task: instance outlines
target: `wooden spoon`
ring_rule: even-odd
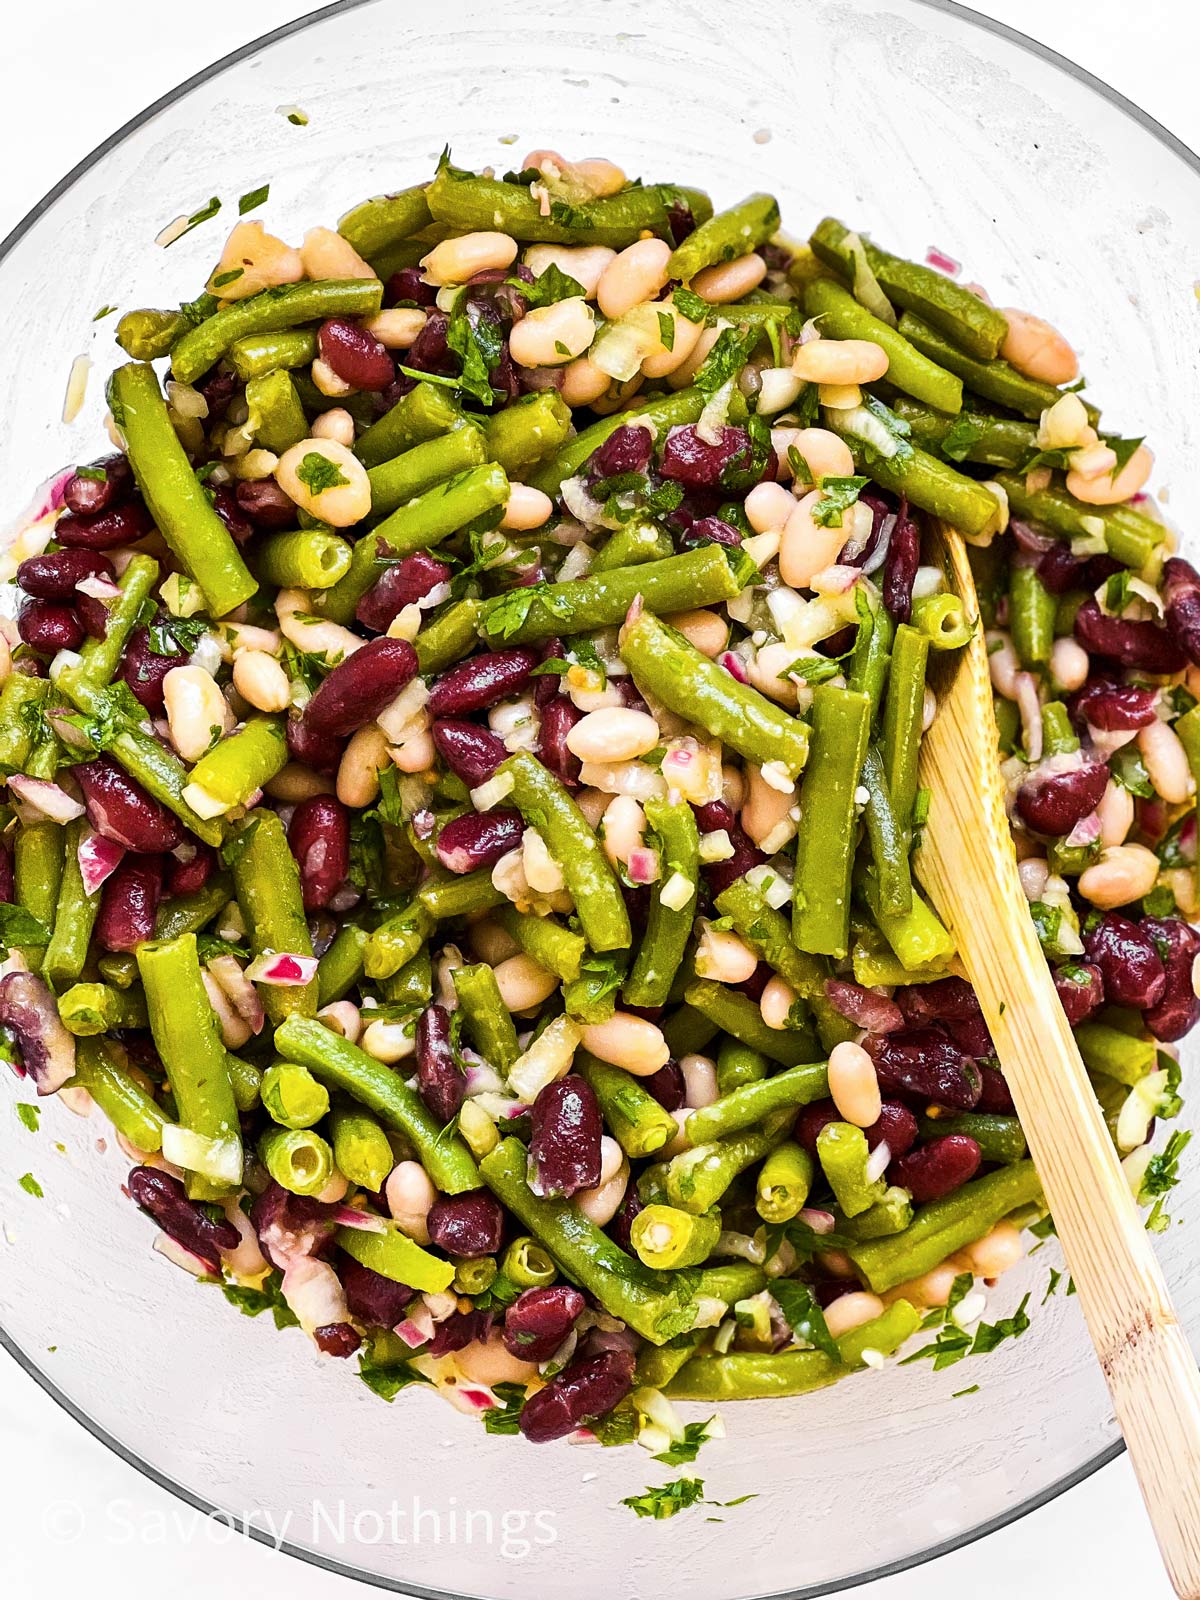
[[[954,932],[964,967],[975,989],[1021,1120],[1171,1581],[1180,1597],[1200,1597],[1200,1377],[1057,995],[1022,892],[1004,806],[985,640],[979,628],[940,691],[938,713],[921,750],[921,782],[931,790],[929,816],[915,866],[938,911]],[[963,540],[951,529],[936,532],[936,554],[953,588],[976,616],[978,604]]]

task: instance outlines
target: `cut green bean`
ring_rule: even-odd
[[[1037,427],[1030,422],[964,409],[957,417],[931,409],[905,396],[897,396],[893,404],[894,413],[910,428],[912,442],[924,450],[952,461],[964,461],[1001,468],[1017,469],[1037,453]]]
[[[186,933],[199,933],[207,927],[233,896],[233,881],[226,873],[218,873],[198,890],[172,897],[161,904],[156,915],[155,937],[160,940],[172,940]]]
[[[907,836],[911,838],[911,820],[918,787],[917,765],[924,718],[924,702],[929,642],[922,630],[903,623],[896,631],[890,676],[882,723],[880,751],[885,779],[896,815]]]
[[[278,952],[311,959],[312,946],[301,894],[298,867],[288,845],[283,823],[277,814],[264,808],[256,810],[240,835],[232,871],[237,900],[247,924],[255,957]],[[258,990],[269,1020],[276,1025],[293,1012],[311,1017],[316,1011],[317,984],[315,978],[302,985],[258,984]]]
[[[79,847],[91,830],[86,817],[80,817],[65,827],[63,866],[51,938],[44,952],[42,970],[47,980],[57,992],[78,981],[86,962],[90,941],[100,902],[100,888],[88,894],[84,887],[79,859]]]
[[[273,1121],[286,1128],[296,1130],[311,1128],[328,1113],[330,1105],[329,1092],[302,1066],[294,1062],[278,1061],[269,1066],[263,1075],[260,1086],[260,1098],[264,1108]]]
[[[492,968],[482,963],[454,969],[452,980],[464,1021],[464,1029],[478,1053],[504,1077],[520,1055],[515,1026],[505,1006]]]
[[[149,1154],[161,1151],[164,1126],[168,1120],[159,1105],[126,1068],[122,1061],[120,1049],[110,1041],[100,1037],[84,1037],[77,1042],[73,1086],[85,1089],[120,1134],[138,1150]]]
[[[957,650],[964,647],[974,632],[975,623],[968,613],[964,601],[957,595],[947,592],[933,595],[918,597],[912,601],[911,624],[928,639],[931,648],[937,650]]]
[[[1013,643],[1022,666],[1027,669],[1045,672],[1048,668],[1054,635],[1057,599],[1045,588],[1034,565],[1014,565],[1010,571],[1008,620]]]
[[[454,1280],[454,1264],[423,1248],[401,1231],[395,1222],[379,1218],[377,1228],[339,1227],[335,1236],[340,1248],[370,1270],[422,1293],[444,1293]]]
[[[1135,1086],[1156,1067],[1158,1050],[1154,1040],[1139,1037],[1099,1021],[1087,1020],[1075,1028],[1076,1043],[1089,1070],[1131,1087]]]
[[[385,1131],[379,1121],[356,1105],[334,1105],[329,1115],[327,1127],[333,1151],[335,1166],[351,1183],[376,1193],[381,1191],[395,1163],[395,1159]]]
[[[271,1178],[288,1192],[307,1197],[315,1196],[329,1184],[334,1172],[333,1154],[328,1142],[310,1128],[294,1129],[276,1126],[266,1130],[259,1139],[258,1156]]]
[[[308,329],[286,329],[280,331],[249,335],[234,341],[227,350],[226,357],[239,378],[245,383],[273,371],[308,366],[318,355],[316,331]]]
[[[863,812],[864,827],[872,862],[879,884],[880,903],[888,915],[905,915],[911,910],[912,898],[909,833],[898,817],[888,786],[882,760],[877,747],[873,743],[868,746],[860,779],[869,796]]]
[[[976,1112],[935,1118],[923,1117],[918,1120],[922,1138],[928,1139],[951,1135],[964,1135],[976,1140],[985,1162],[1008,1164],[1023,1159],[1028,1153],[1027,1140],[1016,1116]]]
[[[182,335],[171,347],[171,371],[177,381],[190,384],[207,372],[237,341],[248,336],[290,329],[303,323],[323,321],[332,317],[368,317],[380,309],[383,286],[377,279],[313,280],[267,288],[256,295],[228,304]]]
[[[78,1037],[100,1035],[116,1029],[145,1029],[148,1025],[146,1003],[141,988],[118,989],[99,982],[76,983],[58,997],[59,1016],[67,1030]]]
[[[246,385],[245,398],[249,414],[247,426],[252,432],[256,446],[280,455],[309,436],[309,426],[295,384],[286,370],[279,369],[252,379]]]
[[[483,432],[473,424],[464,420],[445,433],[416,445],[394,458],[369,469],[368,475],[371,491],[371,515],[374,520],[386,517],[411,500],[460,473],[482,465],[489,459]]]
[[[260,579],[276,587],[324,590],[334,586],[349,570],[353,554],[351,545],[343,538],[322,527],[275,534],[264,540],[257,551],[256,564]]]
[[[699,1265],[711,1255],[720,1236],[721,1222],[719,1212],[697,1215],[666,1205],[652,1204],[640,1211],[632,1223],[630,1238],[636,1254],[646,1266],[656,1269],[678,1269]]]
[[[159,564],[147,555],[134,554],[117,583],[122,593],[107,610],[104,638],[89,637],[82,644],[77,665],[65,670],[79,680],[99,690],[112,682],[130,637],[140,622],[143,611],[159,575]],[[64,673],[59,675],[58,684],[63,687]]]
[[[575,1055],[573,1070],[589,1084],[596,1096],[606,1126],[630,1159],[641,1159],[661,1149],[676,1137],[678,1128],[674,1118],[650,1095],[638,1078],[619,1068],[602,1061],[581,1049]]]
[[[704,980],[698,980],[688,986],[684,996],[687,1006],[699,1012],[720,1030],[782,1065],[788,1067],[822,1060],[822,1050],[814,1033],[806,1026],[778,1030],[768,1027],[757,1004],[746,996],[723,985]]]
[[[985,399],[1035,420],[1060,398],[1060,391],[1053,386],[1025,376],[1003,359],[979,360],[959,349],[938,330],[918,316],[907,310],[900,319],[898,332],[925,355],[957,375],[965,387]],[[940,410],[952,410],[956,408],[941,406]]]
[[[16,901],[34,916],[45,929],[52,929],[60,890],[64,859],[66,829],[53,822],[30,823],[19,829],[14,840],[13,856]],[[22,954],[31,971],[41,972],[44,958],[44,947],[23,947]]]
[[[820,1061],[793,1067],[769,1077],[742,1085],[703,1107],[690,1112],[685,1123],[686,1136],[695,1146],[757,1125],[773,1112],[800,1107],[828,1097],[827,1062]]]
[[[630,974],[622,988],[626,1002],[643,1008],[665,1005],[691,935],[699,892],[699,836],[695,817],[688,803],[653,798],[645,803],[646,820],[657,839],[659,851],[659,877],[652,886],[646,929]],[[683,901],[683,886],[690,892],[682,906],[664,903],[664,892]]]
[[[696,423],[705,404],[705,395],[698,389],[689,388],[665,395],[660,395],[593,423],[578,433],[528,479],[533,486],[551,495],[556,494],[563,480],[573,476],[616,429],[627,424],[632,417],[642,417],[653,423],[659,434],[664,434],[670,427]]]
[[[494,919],[526,953],[541,966],[567,983],[577,979],[587,950],[587,942],[583,936],[568,929],[551,917],[541,917],[520,912],[506,902],[496,908]]]
[[[194,765],[184,797],[198,810],[203,806],[206,812],[218,806],[223,813],[245,805],[281,771],[288,758],[285,729],[282,717],[250,716],[239,732],[222,739]]]
[[[863,1129],[846,1122],[835,1121],[827,1124],[820,1130],[817,1139],[817,1157],[839,1207],[847,1217],[854,1218],[882,1201],[887,1184],[882,1177],[871,1179],[867,1174],[870,1152]]]
[[[615,530],[593,558],[589,571],[592,575],[669,558],[675,552],[670,536],[655,523],[635,518]]]
[[[360,436],[354,447],[355,454],[366,467],[371,468],[393,459],[413,446],[443,434],[463,422],[464,415],[458,402],[445,388],[429,383],[419,383]]]
[[[535,1239],[527,1234],[512,1241],[506,1248],[501,1265],[504,1275],[513,1283],[521,1287],[542,1287],[554,1282],[557,1276],[557,1268],[552,1258]]]
[[[509,476],[522,481],[528,472],[552,453],[560,449],[571,433],[572,413],[556,390],[546,390],[524,396],[486,418],[483,427],[488,457],[500,465]]]
[[[872,709],[872,724],[877,723],[887,682],[894,634],[894,622],[880,601],[869,602],[869,615],[860,620],[847,677],[848,688],[868,695]]]
[[[950,524],[969,539],[985,539],[997,530],[1000,520],[1000,502],[986,485],[955,470],[944,461],[910,444],[887,459],[868,447],[851,431],[853,425],[843,420],[849,414],[825,407],[822,413],[827,426],[845,438],[854,456],[856,469],[893,494],[904,496],[911,504]]]
[[[711,1210],[741,1173],[765,1159],[782,1140],[791,1117],[775,1117],[771,1132],[765,1127],[746,1128],[727,1137],[699,1144],[671,1158],[663,1169],[662,1180],[666,1199],[672,1205],[697,1215]],[[768,1086],[772,1079],[736,1093],[743,1094]]]
[[[756,1186],[756,1211],[767,1224],[777,1224],[792,1220],[804,1206],[812,1185],[815,1169],[812,1157],[803,1147],[792,1141],[785,1141],[767,1157],[759,1171]]]
[[[414,642],[421,674],[427,676],[437,673],[454,664],[475,647],[482,602],[469,598],[451,604],[432,622],[421,629]]]
[[[813,692],[811,749],[800,790],[800,819],[797,841],[797,862],[793,888],[793,929],[796,944],[801,950],[840,959],[848,953],[851,876],[857,833],[857,794],[869,735],[871,704],[867,696],[850,689],[821,683]]]
[[[413,901],[378,926],[369,936],[363,949],[364,969],[368,978],[385,979],[396,973],[418,954],[435,927],[435,918],[421,901]]]
[[[450,168],[442,168],[425,192],[433,218],[456,232],[500,231],[519,241],[603,245],[620,250],[644,236],[647,231],[669,241],[672,237],[669,214],[671,207],[685,206],[699,225],[712,215],[711,201],[701,191],[668,185],[633,186],[615,195],[566,208],[567,215],[556,214],[555,206],[546,215],[526,187],[474,175],[454,176]]]
[[[724,212],[715,214],[693,231],[673,252],[667,266],[668,278],[687,283],[704,268],[749,254],[768,241],[779,228],[780,221],[779,204],[773,195],[756,192]]]
[[[943,967],[955,953],[957,948],[953,937],[921,895],[914,888],[909,913],[896,915],[885,911],[881,903],[878,880],[872,868],[862,867],[855,873],[855,884],[862,894],[876,923],[907,972],[923,972],[926,978],[934,976],[934,972],[924,970]]]
[[[451,874],[426,880],[418,891],[419,902],[436,921],[448,920],[501,906],[507,903],[505,895],[493,884],[489,868],[481,868],[472,873],[457,876]],[[371,971],[373,952],[368,955],[368,975],[382,976]]]
[[[909,1191],[898,1186],[889,1186],[881,1199],[856,1216],[850,1217],[835,1209],[835,1232],[840,1232],[857,1241],[864,1241],[897,1234],[910,1225],[913,1217],[913,1208]]]
[[[372,197],[353,207],[338,220],[338,231],[372,267],[400,242],[406,240],[429,224],[432,219],[425,193],[426,186],[422,184],[391,194]]]
[[[841,285],[826,279],[816,279],[807,286],[804,296],[805,312],[811,317],[819,319],[821,332],[828,337],[871,341],[883,349],[888,358],[887,379],[895,387],[944,412],[957,413],[962,407],[962,381],[946,364],[932,359],[899,331],[868,311]]]
[[[1112,556],[1126,566],[1139,570],[1148,565],[1162,546],[1167,535],[1163,524],[1128,505],[1092,506],[1077,500],[1064,488],[1052,485],[1037,491],[1028,490],[1024,475],[1001,473],[995,479],[1007,495],[1012,514],[1064,539],[1083,538],[1099,533]]]

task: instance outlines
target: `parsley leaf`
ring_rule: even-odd
[[[326,490],[347,484],[349,480],[344,476],[336,462],[318,451],[310,451],[304,455],[296,469],[296,475],[313,496],[317,496]]]
[[[6,952],[13,945],[42,948],[49,944],[50,933],[43,923],[25,908],[16,904],[1,902],[0,907],[0,946]]]
[[[239,200],[238,205],[239,216],[243,216],[265,203],[269,197],[270,187],[268,182],[242,195]]]
[[[1135,745],[1124,745],[1110,755],[1109,764],[1113,778],[1130,793],[1141,798],[1152,798],[1154,790],[1141,753]]]
[[[272,1272],[258,1288],[223,1282],[220,1286],[227,1301],[236,1306],[244,1316],[255,1317],[269,1310],[272,1314],[276,1328],[281,1330],[293,1326],[298,1326],[298,1319],[282,1296],[282,1275],[278,1272]]]
[[[983,429],[976,420],[964,412],[957,416],[943,437],[940,447],[942,454],[948,459],[959,462],[966,460],[972,447],[983,438]]]
[[[526,1398],[526,1390],[521,1384],[510,1382],[500,1382],[491,1386],[492,1390],[502,1402],[501,1406],[487,1409],[483,1414],[484,1430],[490,1434],[515,1435],[519,1434],[519,1417]]]
[[[654,1455],[652,1459],[666,1465],[675,1465],[688,1464],[696,1459],[700,1448],[709,1438],[708,1429],[715,1418],[711,1417],[705,1421],[685,1424],[683,1439],[672,1443],[669,1448],[661,1453]]]
[[[452,313],[446,332],[447,346],[459,356],[461,366],[460,385],[484,406],[490,407],[496,402],[490,380],[491,373],[501,360],[503,349],[503,337],[500,328],[479,313],[478,307],[468,304],[460,311],[457,307]]]
[[[870,480],[864,476],[833,477],[828,475],[822,479],[820,497],[814,505],[812,513],[813,521],[824,527],[835,527],[841,523],[845,513],[858,499],[860,493]]]
[[[33,1197],[40,1199],[44,1197],[44,1192],[41,1186],[31,1173],[26,1173],[18,1180],[20,1188]]]
[[[695,374],[693,380],[694,386],[707,396],[715,394],[724,384],[737,376],[745,365],[759,337],[758,328],[743,332],[731,326],[722,330],[708,355]]]
[[[1165,1195],[1179,1182],[1179,1159],[1192,1137],[1190,1131],[1175,1130],[1163,1150],[1150,1158],[1143,1176],[1138,1196],[1139,1203],[1147,1203],[1153,1198],[1154,1204],[1146,1223],[1149,1232],[1164,1232],[1171,1221],[1164,1208]]]
[[[217,275],[211,280],[213,289],[220,289],[235,281],[244,275],[244,268],[238,267]]]
[[[31,1132],[38,1132],[41,1108],[27,1102],[18,1102],[15,1107],[16,1115],[26,1129]]]
[[[1101,435],[1101,442],[1114,451],[1116,462],[1111,473],[1112,479],[1117,476],[1144,442],[1144,436],[1130,439],[1109,435]]]
[[[675,340],[675,320],[671,313],[660,311],[657,315],[660,341],[666,351],[672,351]]]
[[[206,620],[196,617],[175,617],[167,614],[160,622],[151,623],[148,628],[148,641],[151,652],[160,656],[171,656],[192,653],[210,626]]]
[[[647,1489],[643,1494],[624,1498],[620,1503],[632,1509],[639,1518],[647,1517],[656,1520],[665,1520],[694,1505],[704,1502],[704,1482],[697,1478],[682,1478],[663,1485]]]
[[[1042,467],[1061,470],[1069,470],[1071,466],[1071,456],[1075,447],[1069,448],[1051,448],[1039,450],[1030,455],[1018,470],[1022,475]]]
[[[771,1291],[789,1325],[800,1338],[837,1361],[842,1359],[837,1345],[829,1331],[823,1312],[810,1285],[794,1279],[778,1279],[771,1285]]]
[[[672,298],[675,309],[689,322],[711,326],[715,324],[718,314],[718,307],[704,300],[700,295],[689,289],[681,287],[674,291]]]
[[[358,1376],[371,1391],[390,1404],[401,1390],[413,1384],[426,1383],[430,1381],[406,1363],[395,1366],[379,1366],[372,1361],[368,1353],[364,1352],[360,1355]]]
[[[504,1308],[516,1300],[523,1291],[521,1287],[512,1281],[504,1272],[500,1271],[485,1291],[473,1296],[474,1305],[477,1310]],[[498,1385],[495,1392],[499,1392]]]
[[[515,276],[507,280],[508,285],[517,289],[527,301],[530,311],[570,298],[583,297],[585,293],[584,286],[551,261],[531,284]]]
[[[117,310],[117,306],[112,304],[104,304],[94,315],[92,320],[97,321],[101,320],[112,314]]]

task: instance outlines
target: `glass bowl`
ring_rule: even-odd
[[[744,28],[719,25],[713,8],[683,0],[525,0],[518,25],[492,0],[448,0],[434,11],[383,1],[330,7],[236,53],[149,109],[67,177],[2,247],[9,380],[0,392],[0,522],[19,515],[26,493],[60,466],[104,449],[102,375],[118,357],[102,307],[170,304],[197,292],[241,195],[270,180],[265,219],[286,236],[336,217],[361,197],[419,180],[448,139],[461,163],[507,168],[533,145],[610,155],[632,173],[705,185],[721,206],[756,188],[773,190],[797,236],[831,212],[913,257],[936,245],[986,284],[998,303],[1036,307],[1070,334],[1111,427],[1127,434],[1150,426],[1171,513],[1184,528],[1198,520],[1200,385],[1192,285],[1200,258],[1200,185],[1195,158],[1140,112],[1049,53],[958,8],[892,0],[759,0]],[[419,1389],[386,1406],[338,1362],[318,1357],[303,1337],[248,1318],[151,1251],[152,1226],[120,1192],[127,1164],[98,1114],[83,1122],[48,1104],[37,1140],[19,1129],[10,1104],[1,1107],[0,1185],[9,1240],[0,1287],[5,1346],[86,1427],[160,1484],[304,1558],[379,1585],[425,1594],[637,1600],[686,1581],[691,1600],[821,1593],[928,1558],[999,1526],[1079,1481],[1121,1448],[1110,1405],[1074,1301],[1060,1292],[1039,1306],[1058,1255],[1052,1240],[990,1296],[989,1321],[1031,1292],[1032,1327],[1020,1340],[936,1374],[928,1362],[864,1374],[808,1398],[724,1407],[727,1441],[707,1445],[695,1467],[663,1468],[640,1452],[496,1438]],[[620,1499],[683,1473],[702,1475],[713,1505],[661,1522],[637,1521]],[[1159,1241],[1183,1318],[1200,1327],[1200,1284],[1182,1228]],[[60,420],[68,368],[83,353],[96,363],[82,412],[70,426]],[[217,192],[223,212],[164,251],[151,242],[170,219],[199,210]],[[1200,1199],[1194,1159],[1171,1208],[1185,1215]],[[41,1201],[17,1187],[31,1169],[46,1191]],[[0,1100],[19,1095],[6,1072]]]

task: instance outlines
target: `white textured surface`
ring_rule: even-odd
[[[5,1464],[0,1495],[0,1579],[17,1600],[87,1587],[102,1600],[162,1581],[165,1556],[173,1591],[185,1600],[225,1584],[252,1585],[263,1597],[351,1594],[351,1584],[247,1546],[151,1486],[82,1433],[9,1363],[0,1362],[0,1457]],[[248,32],[190,17],[173,23],[166,8],[139,0],[113,0],[105,14],[105,38],[90,38],[96,12],[57,0],[45,0],[35,15],[24,15],[11,41],[6,100],[0,111],[6,150],[20,153],[20,166],[7,177],[0,232],[103,134],[171,84],[238,42]],[[886,1600],[917,1594],[1006,1594],[1018,1582],[1031,1594],[1073,1593],[1167,1593],[1154,1568],[1152,1547],[1124,1461],[1024,1523],[930,1568],[876,1586]],[[1200,119],[1183,59],[1171,100],[1172,55],[1153,42],[1149,19],[1178,17],[1179,0],[1142,0],[1142,40],[1128,38],[1129,12],[1125,5],[1060,3],[1052,17],[1026,0],[999,0],[985,9],[1063,49],[1140,99],[1192,143],[1199,143]],[[368,1396],[366,1409],[346,1395],[344,1375],[329,1373],[321,1388],[339,1413],[339,1440],[361,1427],[376,1434],[391,1417],[397,1476],[385,1494],[410,1504],[415,1485],[404,1471],[406,1428]],[[629,1528],[631,1548],[661,1537],[704,1573],[704,1545],[719,1546],[735,1529],[706,1527],[693,1514],[666,1529]],[[198,1415],[218,1416],[221,1397],[212,1393],[203,1368],[165,1337],[156,1382],[193,1387]],[[740,1472],[700,1461],[723,1497],[755,1488],[753,1438],[744,1437],[738,1452]],[[281,1349],[264,1333],[258,1342],[263,1382],[281,1382],[303,1354],[290,1339]],[[1112,205],[1123,217],[1142,211],[1152,228],[1166,221],[1133,172]],[[353,1449],[341,1444],[347,1495],[354,1507],[376,1504],[378,1492],[363,1482]],[[1173,352],[1156,352],[1144,371],[1191,357],[1195,330],[1181,324],[1172,337]],[[955,1524],[954,1481],[948,1473],[929,1485],[949,1533]],[[305,9],[257,0],[252,27],[261,31]],[[83,1212],[98,1174],[90,1162],[88,1172],[71,1171],[70,1204]],[[330,1452],[315,1421],[303,1443],[313,1468],[324,1467]],[[497,1482],[518,1462],[497,1440],[487,1463]],[[487,106],[477,104],[454,112],[457,125],[492,127]],[[457,1552],[447,1551],[424,1581],[454,1584]],[[589,1574],[596,1593],[633,1594],[630,1582],[614,1581],[610,1572]],[[793,193],[816,197],[831,186],[818,172],[793,181]],[[452,1414],[430,1413],[435,1436],[465,1440]],[[46,1335],[44,1343],[95,1338],[95,1330],[82,1325]],[[26,1137],[12,1119],[3,1094],[0,1144]],[[1070,206],[1071,194],[1030,194],[1035,210]],[[594,1468],[589,1451],[566,1460],[567,1482]],[[959,1417],[944,1395],[980,1375],[936,1387],[948,1426]],[[1015,263],[1022,253],[1015,239],[997,239],[996,259]],[[1014,139],[1030,109],[1015,92],[1010,107]],[[512,1592],[520,1594],[531,1568],[516,1560],[510,1564]],[[240,1454],[237,1421],[228,1417],[227,1455],[235,1465]],[[44,1140],[37,1143],[40,1176],[58,1175]],[[98,194],[92,219],[100,229],[117,226]],[[942,102],[937,68],[925,74],[921,92]],[[941,114],[959,116],[971,86],[961,86]],[[2,1210],[20,1236],[21,1216],[5,1191]],[[236,194],[238,178],[213,175],[212,188]],[[971,1483],[970,1451],[957,1459],[959,1482]],[[251,147],[246,153],[248,188],[261,177]],[[298,167],[289,188],[299,208],[304,174]],[[690,1594],[718,1593],[699,1576],[688,1585]],[[347,172],[348,195],[368,180]],[[819,1426],[816,1412],[806,1408],[800,1426]],[[597,1491],[580,1483],[576,1498],[582,1503]],[[147,1274],[171,1270],[148,1258]],[[355,167],[365,175],[370,160],[364,151]],[[95,299],[117,298],[105,283]],[[522,1503],[519,1483],[505,1502]],[[784,1543],[790,1535],[786,1519],[776,1535]],[[896,194],[896,217],[903,215],[903,194]],[[737,173],[731,165],[726,185],[736,187]],[[1037,189],[1037,171],[1029,171],[1031,192]],[[1076,315],[1087,325],[1086,299]],[[6,1266],[0,1255],[0,1301]],[[803,1563],[798,1560],[795,1581],[803,1581]],[[281,1358],[272,1372],[267,1354]],[[835,1519],[842,1508],[823,1507]]]

